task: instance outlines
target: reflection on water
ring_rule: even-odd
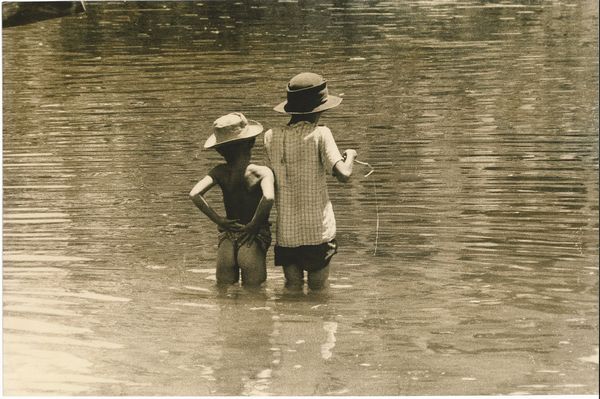
[[[90,3],[87,15],[52,20],[3,30],[3,215],[4,389],[6,394],[155,395],[362,395],[592,394],[598,392],[598,96],[598,14],[595,2],[366,2],[336,0],[328,2],[166,2]],[[327,294],[291,297],[284,294],[281,270],[270,267],[266,288],[255,293],[235,287],[220,293],[214,286],[216,230],[190,203],[186,193],[220,156],[199,150],[215,117],[238,109],[268,127],[286,121],[270,109],[282,99],[288,77],[307,69],[325,74],[335,95],[344,93],[344,104],[323,117],[342,148],[352,147],[377,170],[366,179],[358,165],[356,179],[346,187],[330,181],[341,248],[332,265],[331,288]],[[254,151],[256,162],[264,162],[262,144]],[[219,193],[211,193],[211,203],[219,203]]]

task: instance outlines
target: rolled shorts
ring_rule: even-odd
[[[271,233],[269,225],[265,225],[260,228],[255,238],[255,241],[264,252],[266,253],[268,249],[271,244]],[[218,237],[218,247],[226,239],[231,241],[234,245],[236,252],[240,247],[239,243],[244,236],[244,232],[230,231],[226,231],[220,230]]]
[[[331,259],[337,252],[337,241],[334,239],[331,241],[316,245],[306,245],[295,247],[274,246],[275,266],[285,266],[293,264],[298,266],[307,271],[317,271],[322,269],[329,265]]]

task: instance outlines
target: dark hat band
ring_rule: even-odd
[[[287,103],[284,108],[286,112],[309,112],[327,101],[328,95],[328,90],[325,82],[324,82],[316,86],[295,90],[291,89],[288,84],[287,91]]]

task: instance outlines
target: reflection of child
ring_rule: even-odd
[[[251,152],[256,136],[264,130],[258,122],[248,120],[240,113],[231,113],[214,121],[214,134],[209,137],[204,146],[206,148],[215,148],[225,159],[227,163],[218,165],[196,184],[190,193],[191,200],[208,218],[218,225],[219,235],[216,275],[218,284],[231,284],[239,281],[239,270],[241,269],[242,281],[243,285],[259,285],[266,280],[266,253],[271,241],[270,227],[267,220],[274,201],[274,181],[272,171],[267,167],[250,164]],[[205,200],[204,194],[215,185],[220,185],[223,195],[226,217],[219,216]]]
[[[333,255],[337,252],[335,219],[331,203],[327,194],[326,175],[333,174],[339,181],[346,182],[351,177],[353,162],[357,155],[356,150],[348,149],[341,155],[330,130],[326,127],[317,125],[321,112],[339,105],[342,99],[328,94],[326,82],[321,76],[313,73],[301,73],[290,80],[287,87],[287,101],[280,104],[274,109],[279,112],[290,114],[291,118],[287,125],[267,131],[264,138],[267,155],[276,180],[277,223],[275,254],[275,264],[283,266],[287,288],[302,289],[304,273],[307,270],[308,284],[311,289],[319,289],[326,286],[329,272],[329,263]]]

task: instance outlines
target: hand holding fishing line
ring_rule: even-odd
[[[344,151],[343,156],[344,161],[348,158],[348,154],[352,154],[353,158],[354,156],[353,162],[361,165],[366,166],[371,170],[362,177],[367,177],[373,173],[375,169],[367,162],[365,162],[357,160],[358,155],[356,151],[352,149],[351,149]]]

